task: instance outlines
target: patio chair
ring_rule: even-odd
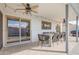
[[[41,45],[42,47],[44,43],[46,43],[44,42],[49,43],[49,36],[47,35],[42,34],[38,34],[39,41],[39,45],[41,41]]]
[[[62,42],[62,38],[63,34],[61,33],[59,33],[58,38],[58,40]]]
[[[51,32],[43,32],[43,34],[49,34]]]
[[[54,35],[52,37],[53,47],[55,42],[56,44],[57,42],[57,46],[58,44],[59,39],[58,38],[59,34],[58,33],[54,33]]]
[[[62,33],[63,41],[65,41],[66,33],[64,32]]]

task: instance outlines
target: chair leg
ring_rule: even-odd
[[[41,47],[42,47],[44,42],[42,40],[41,43]]]
[[[40,40],[38,43],[39,47],[40,45]]]
[[[50,47],[50,41],[49,40],[47,41],[48,47]]]
[[[53,43],[53,48],[54,46],[54,41]]]
[[[57,41],[57,45],[58,47],[58,43]]]
[[[62,39],[60,39],[61,44],[62,43]]]
[[[42,48],[42,41],[39,41],[38,45],[40,46],[40,44]]]
[[[59,38],[57,41],[57,45],[58,47]]]

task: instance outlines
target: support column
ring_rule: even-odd
[[[68,4],[66,4],[65,7],[65,13],[66,25],[66,30],[65,32],[66,36],[65,34],[66,38],[65,36],[66,42],[66,53],[68,54],[69,49],[68,48],[68,7],[69,9]]]
[[[78,16],[76,16],[76,42],[78,42]]]
[[[3,15],[1,11],[0,12],[0,50],[3,46]]]

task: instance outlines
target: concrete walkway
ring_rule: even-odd
[[[71,55],[79,55],[79,43],[68,53]]]

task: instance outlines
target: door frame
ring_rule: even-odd
[[[24,42],[21,42],[18,44],[15,44],[15,43],[9,46],[20,45],[19,44],[24,44],[30,42],[32,42],[31,38],[32,40],[31,31],[31,19],[25,18],[14,16],[6,15],[7,24],[7,32],[8,30],[8,19],[7,18],[10,18],[19,19],[20,22],[22,19],[23,19],[30,22],[30,40],[29,41],[22,43]],[[8,39],[8,31],[7,33],[7,41]],[[10,44],[7,45],[8,47],[9,45]],[[21,37],[20,40],[21,41]],[[19,37],[20,37],[20,36],[19,35]],[[6,41],[6,43],[7,43],[7,42]]]

